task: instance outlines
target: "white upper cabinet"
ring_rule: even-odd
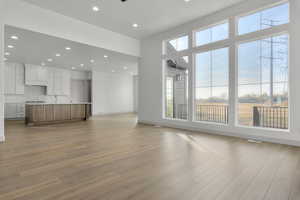
[[[33,85],[42,86],[46,86],[48,85],[47,68],[41,66],[26,64],[25,67],[25,81],[26,85]]]
[[[70,96],[71,90],[71,75],[70,71],[61,69],[53,68],[48,68],[48,80],[47,95],[58,96]]]
[[[5,63],[5,94],[12,95],[16,94],[19,95],[23,95],[25,90],[24,76],[24,68],[23,64],[9,63]]]
[[[15,64],[16,70],[16,94],[18,94],[23,95],[25,92],[25,69],[23,64]]]
[[[50,68],[48,68],[48,76],[47,78],[48,82],[47,91],[47,95],[53,96],[54,94],[55,96],[55,90],[54,85],[55,81],[54,80],[55,70]]]

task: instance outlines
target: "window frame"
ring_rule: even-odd
[[[229,122],[227,123],[221,123],[210,121],[200,121],[196,120],[196,102],[195,104],[196,96],[196,66],[196,58],[197,54],[198,54],[215,51],[216,50],[227,48],[228,50],[228,81],[227,85],[228,89],[228,111],[230,107],[230,88],[229,90],[230,82],[230,46],[228,45],[225,46],[221,45],[220,46],[216,46],[206,50],[196,50],[196,51],[192,53],[193,60],[193,64],[192,69],[193,67],[192,82],[192,109],[192,122],[200,124],[208,124],[222,126],[229,126]],[[229,118],[229,111],[228,113],[228,120]]]
[[[191,95],[190,97],[191,78],[191,73],[192,75],[191,68],[191,63],[190,56],[187,54],[183,54],[177,53],[179,54],[173,55],[175,54],[163,55],[162,60],[162,73],[162,83],[163,81],[162,100],[162,118],[166,120],[174,121],[178,121],[185,122],[189,121],[190,113],[190,108],[189,110],[190,105],[190,101]],[[187,65],[189,66],[187,67],[188,73],[188,85],[187,90],[188,94],[187,101],[187,119],[171,118],[166,116],[166,76],[166,66],[167,68],[166,61],[169,59],[175,59],[182,58],[184,57],[188,57],[189,61]]]
[[[162,81],[163,85],[162,92],[162,118],[165,120],[188,122],[195,125],[199,124],[206,125],[213,125],[212,128],[225,127],[235,130],[245,130],[246,134],[250,134],[252,130],[258,130],[258,132],[263,134],[272,133],[291,133],[291,129],[294,125],[292,118],[292,106],[293,108],[291,97],[291,75],[291,44],[290,30],[291,16],[291,3],[287,0],[280,1],[262,6],[257,9],[253,9],[248,12],[244,12],[239,14],[229,15],[223,20],[216,21],[215,23],[205,24],[197,27],[193,27],[169,39],[162,40],[162,67],[163,65],[162,74]],[[248,126],[239,125],[238,118],[238,77],[239,73],[238,58],[238,48],[240,44],[260,40],[266,38],[277,36],[287,34],[289,39],[288,44],[288,106],[288,129],[282,129],[262,127]],[[228,74],[228,122],[227,124],[218,123],[214,122],[198,121],[195,120],[195,68],[195,54],[206,52],[222,48],[228,48],[229,63]],[[188,103],[188,113],[187,120],[165,118],[165,60],[168,58],[175,58],[182,57],[187,55],[189,58],[188,71],[189,69]],[[285,24],[280,25],[239,35],[238,24],[239,26],[239,19],[248,15],[278,6],[287,3],[289,8],[288,12],[289,18],[289,22]],[[211,28],[225,23],[228,23],[228,38],[223,40],[216,41],[202,45],[196,47],[196,32]],[[166,46],[167,42],[183,36],[188,36],[188,49],[187,49],[173,53],[167,53]]]
[[[291,102],[290,95],[291,97],[290,80],[290,35],[288,30],[281,32],[276,32],[272,34],[257,36],[259,37],[254,37],[251,39],[243,40],[239,41],[235,41],[235,50],[236,54],[235,65],[235,89],[236,93],[235,98],[235,116],[234,127],[240,128],[244,128],[262,130],[267,130],[281,132],[285,132],[289,133],[291,128]],[[289,39],[288,42],[288,50],[289,48],[288,57],[288,73],[287,71],[288,77],[287,83],[288,89],[287,88],[288,94],[288,129],[269,128],[265,127],[260,127],[241,125],[239,122],[239,107],[238,109],[239,103],[239,91],[238,93],[239,85],[239,59],[238,54],[239,46],[242,44],[253,42],[273,37],[281,36],[282,35],[287,35]]]

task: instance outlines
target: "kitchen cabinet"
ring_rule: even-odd
[[[5,119],[20,119],[25,117],[25,104],[23,103],[5,103]]]
[[[4,66],[5,74],[5,94],[8,95],[23,95],[25,91],[24,68],[25,67],[21,64],[13,63],[5,63],[5,68]]]
[[[41,66],[26,64],[25,67],[25,81],[26,85],[43,86],[47,86],[48,84],[47,72],[47,68]]]
[[[52,68],[48,68],[48,78],[47,95],[52,96],[70,96],[71,90],[71,75],[70,71],[62,69]]]

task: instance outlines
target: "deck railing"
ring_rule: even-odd
[[[253,125],[257,127],[275,128],[280,129],[288,129],[288,107],[270,106],[254,106],[253,109]]]
[[[253,126],[260,127],[271,128],[284,129],[288,129],[288,107],[270,106],[253,106]],[[218,105],[198,104],[194,107],[196,108],[195,113],[195,121],[203,121],[219,123],[228,124],[228,105]],[[173,118],[186,120],[188,119],[187,104],[178,104],[175,109],[175,114],[168,116]],[[248,115],[251,116],[251,113]]]
[[[187,120],[188,118],[187,109],[188,109],[186,104],[178,104],[176,108],[176,118],[178,119]]]
[[[198,121],[204,121],[220,123],[228,124],[228,105],[212,105],[198,104],[197,106],[196,104],[195,120]]]

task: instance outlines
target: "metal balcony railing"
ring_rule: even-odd
[[[253,109],[253,125],[257,127],[275,128],[280,129],[288,129],[288,107],[272,106],[254,106]]]
[[[228,105],[213,105],[199,104],[194,107],[196,107],[195,118],[196,121],[205,121],[212,122],[228,124]]]

